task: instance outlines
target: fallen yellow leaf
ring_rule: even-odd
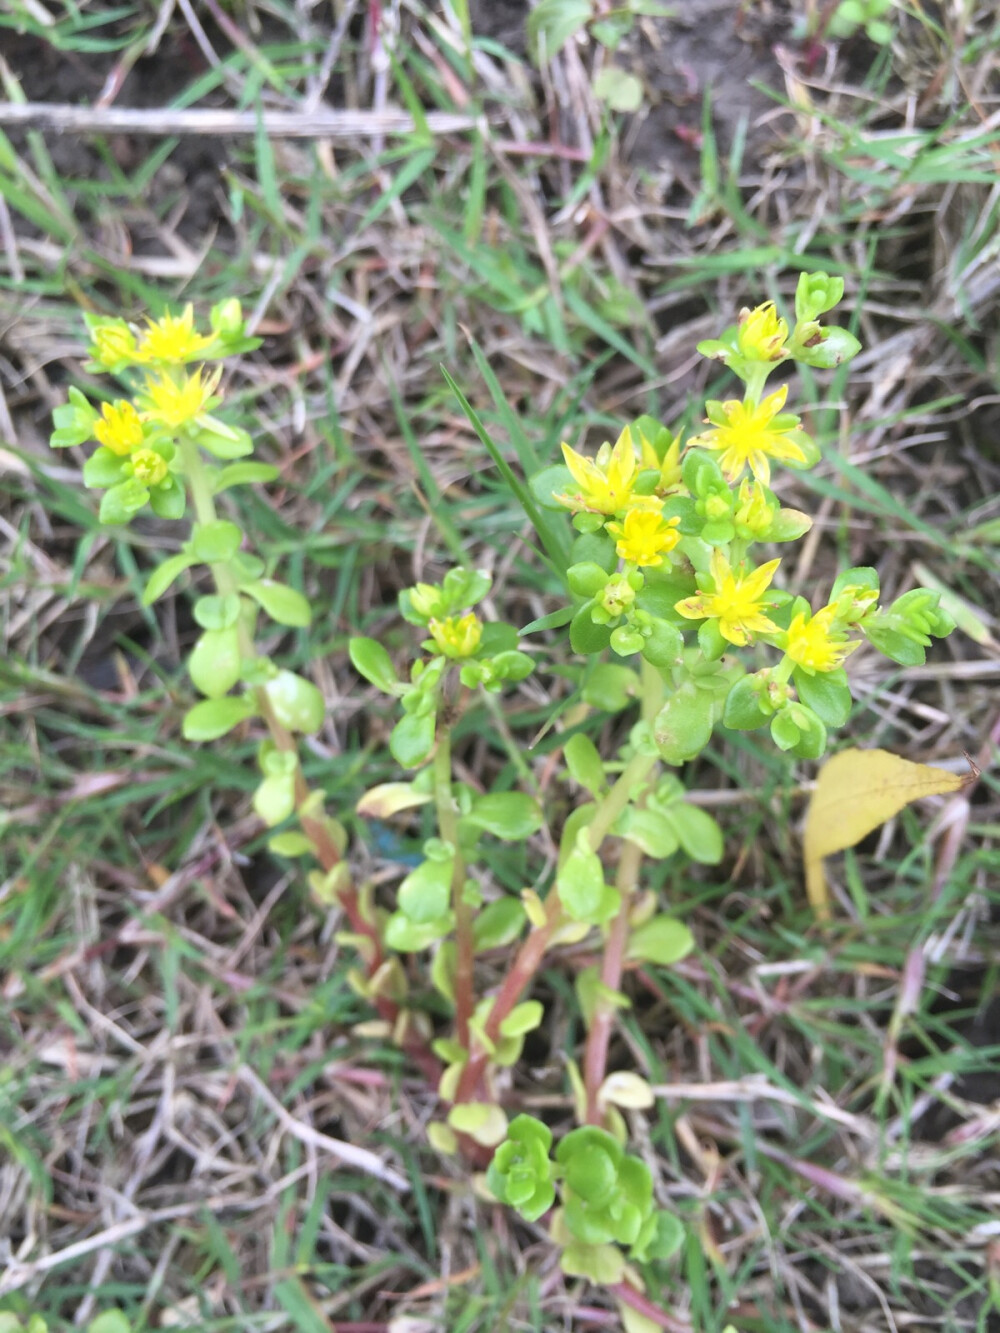
[[[823,868],[824,857],[853,846],[911,802],[925,797],[956,792],[972,780],[976,774],[955,775],[938,768],[912,762],[881,749],[867,750],[849,749],[832,756],[820,770],[807,812],[803,845],[807,896],[819,920],[829,919],[829,896]]]

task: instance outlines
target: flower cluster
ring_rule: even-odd
[[[55,411],[52,447],[71,447],[94,441],[99,446],[88,459],[82,476],[86,487],[103,490],[100,518],[105,523],[126,523],[148,505],[156,516],[169,519],[182,518],[186,503],[182,441],[193,440],[217,457],[230,460],[253,452],[249,436],[212,415],[222,398],[217,393],[222,368],[207,373],[204,363],[189,371],[191,361],[210,362],[255,347],[258,342],[246,336],[240,303],[232,298],[213,308],[208,335],[196,331],[192,305],[177,316],[168,312],[157,321],[148,320],[145,330],[136,330],[123,319],[86,316],[90,339],[88,370],[115,376],[129,385],[130,397],[107,400],[98,411],[77,387],[69,389],[69,402]]]
[[[216,739],[250,717],[261,715],[279,736],[262,744],[258,757],[262,778],[254,796],[254,809],[269,826],[284,822],[301,803],[302,781],[297,756],[286,740],[288,733],[313,733],[323,724],[326,706],[316,685],[291,671],[281,669],[253,647],[253,629],[260,610],[280,625],[302,628],[310,623],[310,605],[301,593],[265,576],[265,562],[242,549],[244,534],[235,523],[217,517],[214,496],[239,482],[273,480],[278,470],[270,464],[245,461],[254,448],[247,432],[216,417],[222,368],[209,364],[260,345],[248,336],[239,302],[229,298],[212,309],[207,333],[197,330],[191,305],[137,328],[120,318],[85,317],[90,337],[88,370],[114,377],[120,390],[97,407],[76,386],[69,390],[68,403],[55,411],[51,446],[61,448],[97,443],[83,467],[84,485],[104,491],[99,511],[102,523],[126,524],[148,507],[160,519],[182,519],[190,498],[196,513],[188,541],[150,575],[143,601],[151,604],[186,570],[200,563],[210,566],[217,592],[197,598],[192,611],[201,631],[187,661],[191,682],[204,698],[190,709],[183,722],[186,739],[200,741]]]
[[[788,384],[764,392],[771,372],[791,361],[829,369],[854,355],[860,347],[851,332],[819,322],[843,297],[843,280],[819,273],[800,275],[792,325],[770,301],[742,314],[722,338],[700,344],[701,353],[725,363],[744,383],[743,397],[707,402],[705,428],[684,440],[650,417],[639,418],[590,458],[563,443],[564,466],[547,469],[534,480],[535,495],[547,506],[571,511],[578,536],[568,574],[569,589],[579,600],[569,626],[575,651],[594,655],[609,646],[622,657],[637,653],[662,671],[674,687],[654,727],[662,758],[679,765],[703,749],[717,721],[735,729],[770,725],[775,743],[803,758],[818,758],[826,747],[826,727],[844,722],[852,702],[843,663],[865,637],[878,649],[904,665],[921,660],[925,645],[953,627],[936,594],[920,588],[882,609],[874,570],[856,570],[839,579],[827,604],[817,608],[781,589],[781,557],[755,561],[751,549],[757,543],[786,543],[800,538],[812,524],[807,515],[783,506],[771,489],[773,467],[812,468],[821,454],[797,415],[786,410]],[[731,650],[764,645],[782,654],[777,663],[748,676]],[[697,625],[696,647],[684,636]]]

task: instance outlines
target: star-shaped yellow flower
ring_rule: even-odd
[[[586,459],[565,443],[561,445],[564,460],[578,489],[553,497],[575,512],[585,511],[612,516],[633,504],[633,489],[637,473],[635,452],[630,431],[627,427],[620,435],[613,448],[607,444],[602,445],[594,460]],[[640,506],[648,508],[658,504],[654,497],[642,497],[637,500]]]
[[[145,407],[144,417],[148,420],[176,430],[188,425],[208,409],[213,391],[217,384],[221,370],[203,380],[201,367],[191,375],[182,375],[177,379],[165,373],[156,378],[147,377],[145,394],[143,400]]]
[[[797,614],[792,620],[788,630],[785,651],[788,657],[809,674],[830,672],[838,668],[847,656],[859,646],[859,640],[848,641],[846,631],[836,620],[836,606],[826,606],[810,617],[803,613]]]
[[[447,617],[442,620],[433,618],[429,621],[428,626],[433,642],[441,653],[450,658],[461,659],[472,656],[479,646],[482,635],[482,623],[474,612],[469,612],[461,617]]]
[[[781,360],[788,355],[785,345],[788,335],[788,323],[777,315],[774,302],[770,301],[753,309],[741,311],[737,336],[737,343],[740,354],[749,359],[768,362]]]
[[[734,645],[745,646],[754,635],[777,633],[780,629],[764,612],[771,604],[764,597],[781,559],[771,560],[745,576],[735,574],[722,552],[715,548],[710,559],[711,590],[702,592],[677,603],[675,608],[679,614],[690,619],[716,619],[721,636]]]
[[[679,517],[665,519],[657,509],[629,509],[621,523],[616,522],[608,524],[607,530],[616,540],[616,552],[621,559],[641,567],[654,567],[663,564],[663,555],[673,550],[680,540]]]
[[[200,355],[213,339],[200,334],[194,328],[193,306],[189,303],[180,315],[165,314],[158,322],[151,321],[138,346],[137,355],[141,361],[183,363]]]
[[[93,431],[98,443],[118,456],[125,456],[141,446],[143,439],[143,429],[141,420],[134,406],[126,400],[119,400],[113,404],[105,403],[102,407],[102,416],[94,422]]]
[[[787,384],[758,403],[735,400],[707,403],[708,421],[715,428],[689,441],[691,445],[719,453],[719,463],[728,482],[733,483],[740,478],[748,465],[757,480],[767,487],[770,481],[770,460],[805,464],[809,461],[801,445],[793,436],[801,430],[798,418],[790,414],[781,415],[787,396]]]

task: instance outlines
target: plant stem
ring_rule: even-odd
[[[620,905],[605,944],[601,968],[601,985],[614,993],[619,990],[627,947],[630,912],[644,854],[637,845],[626,840],[621,851],[615,884],[620,894]],[[605,1077],[607,1057],[616,1012],[613,1003],[599,999],[589,1027],[584,1058],[584,1081],[586,1093],[586,1122],[599,1126],[602,1120],[599,1093]],[[642,720],[650,724],[662,702],[663,681],[659,671],[643,660],[642,667]],[[642,755],[647,760],[646,775],[657,761]],[[628,765],[609,797],[622,783],[628,772]],[[628,802],[631,785],[625,793],[621,808]],[[641,756],[635,755],[630,764]]]
[[[455,988],[456,1026],[459,1043],[469,1050],[469,1023],[474,1007],[474,945],[472,908],[464,898],[465,864],[459,845],[458,815],[452,792],[451,729],[447,723],[441,723],[438,728],[433,770],[435,804],[440,838],[455,848],[451,884],[451,898],[455,921],[456,965]]]
[[[616,886],[620,894],[620,906],[605,943],[601,969],[601,984],[611,991],[617,991],[620,985],[627,943],[629,916],[643,856],[641,849],[634,843],[625,841],[620,858],[616,878]],[[586,1123],[600,1125],[603,1117],[599,1101],[599,1092],[605,1076],[607,1056],[615,1015],[615,1007],[607,1000],[599,1000],[589,1026],[584,1059],[584,1081],[586,1092]]]
[[[183,433],[179,436],[178,444],[197,522],[203,526],[216,522],[218,517],[209,473],[203,461],[196,441]],[[341,856],[330,832],[322,819],[303,811],[313,794],[297,761],[295,773],[296,808],[302,829],[311,842],[318,861],[325,872],[330,872],[341,863]],[[346,882],[337,895],[354,931],[370,941],[371,959],[367,962],[369,974],[373,973],[383,962],[381,942],[375,925],[365,918],[357,892],[353,886]],[[299,756],[295,737],[277,720],[265,689],[258,687],[254,692],[255,703],[266,724],[272,740],[278,750]],[[238,579],[227,561],[210,565],[214,582],[219,595],[238,593]],[[259,656],[245,626],[240,624],[240,652],[246,660]],[[388,1000],[378,1002],[379,1011],[385,1018],[394,1019],[398,1008]]]
[[[484,1027],[484,1035],[493,1044],[499,1039],[501,1024],[517,1003],[537,971],[562,914],[557,890],[553,887],[545,902],[545,920],[533,928],[521,946],[497,994]],[[592,850],[598,852],[611,827],[627,805],[635,787],[645,779],[657,761],[655,757],[638,752],[628,761],[619,777],[602,799],[588,827],[588,835]],[[487,1051],[480,1049],[473,1053],[463,1069],[456,1094],[456,1102],[469,1100],[475,1095],[489,1060]],[[656,672],[656,685],[650,684],[650,697],[658,690],[662,694],[662,680]]]

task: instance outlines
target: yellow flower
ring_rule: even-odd
[[[711,556],[710,569],[713,591],[700,593],[677,603],[675,610],[688,619],[717,619],[722,638],[738,646],[743,646],[756,634],[776,633],[780,628],[764,613],[769,604],[764,595],[781,560],[771,560],[745,576],[735,574],[721,551],[714,549]]]
[[[617,539],[616,551],[620,558],[638,566],[654,567],[663,564],[663,554],[672,551],[680,540],[679,517],[664,519],[661,513],[655,510],[629,509],[622,523],[612,523],[608,525],[608,532]]]
[[[92,329],[92,345],[90,350],[91,358],[107,370],[113,370],[136,359],[137,349],[135,337],[124,321],[115,321]]]
[[[737,508],[733,516],[738,529],[743,528],[758,539],[763,539],[773,524],[774,512],[768,503],[764,487],[753,484],[745,477],[740,486],[737,498]]]
[[[443,655],[456,659],[467,658],[474,654],[479,645],[482,634],[482,623],[474,612],[469,612],[460,618],[448,617],[442,620],[434,619],[429,620],[428,628],[435,644]]]
[[[198,334],[193,325],[193,306],[189,303],[178,317],[167,312],[158,322],[149,321],[149,326],[138,347],[138,360],[152,361],[182,363],[199,355],[214,339]]]
[[[751,310],[744,309],[740,314],[737,343],[741,355],[752,360],[771,362],[782,360],[788,355],[785,345],[788,334],[788,323],[777,315],[773,302],[768,302]]]
[[[565,443],[561,445],[564,460],[579,490],[553,498],[575,511],[587,511],[601,514],[612,515],[628,507],[633,498],[632,491],[636,476],[636,459],[630,431],[627,427],[621,434],[613,448],[606,444],[602,445],[595,459],[590,460],[577,453]],[[646,508],[657,503],[652,496],[641,502]]]
[[[178,381],[166,374],[146,380],[146,406],[145,418],[170,428],[177,429],[189,424],[205,411],[212,393],[218,382],[220,371],[203,382],[200,368],[192,375],[182,375]]]
[[[779,418],[787,396],[787,385],[757,403],[734,400],[710,404],[708,421],[716,428],[690,441],[690,445],[707,448],[720,454],[719,462],[728,482],[732,483],[738,480],[748,465],[758,482],[766,486],[770,483],[770,459],[806,463],[807,457],[800,444],[789,435],[799,429],[798,418],[789,415],[783,419]]]
[[[167,463],[161,455],[152,449],[140,449],[133,454],[131,458],[132,471],[135,478],[147,486],[156,486],[166,478],[168,470]]]
[[[836,621],[836,608],[828,605],[810,617],[803,613],[797,614],[793,619],[788,630],[785,651],[788,657],[809,674],[830,672],[838,668],[846,657],[858,647],[860,641],[848,641],[846,631]]]
[[[656,489],[661,495],[673,490],[679,489],[681,478],[680,449],[681,445],[680,436],[675,437],[666,451],[661,463],[651,442],[639,431],[641,462],[643,469],[658,470],[660,474]]]
[[[102,415],[94,424],[94,435],[98,442],[113,453],[120,456],[128,455],[143,443],[143,427],[138,413],[130,401],[118,400],[114,405],[105,403],[102,408]]]

